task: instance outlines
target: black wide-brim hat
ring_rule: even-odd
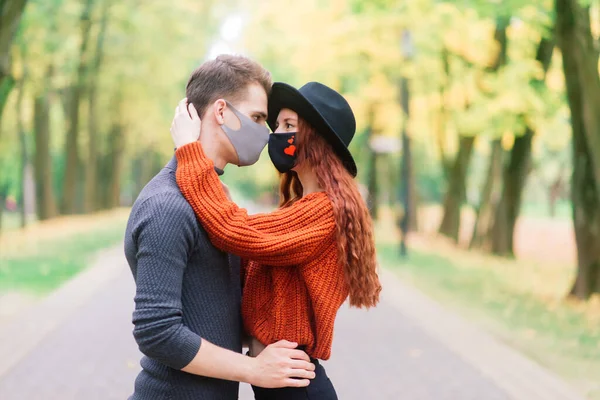
[[[318,82],[310,82],[298,89],[284,83],[277,82],[273,84],[268,106],[268,123],[273,132],[276,130],[276,123],[278,115],[281,109],[288,108],[296,112],[303,119],[316,129],[317,133],[324,137],[331,146],[346,168],[354,178],[357,174],[357,167],[348,147],[355,134],[356,122],[352,109],[343,96],[334,90]]]

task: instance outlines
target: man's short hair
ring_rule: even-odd
[[[255,61],[240,55],[231,55],[223,54],[214,59],[203,63],[193,72],[187,84],[186,91],[186,96],[196,109],[199,115],[203,117],[209,105],[220,98],[233,102],[242,101],[246,95],[246,89],[249,84],[254,83],[261,84],[268,96],[271,90],[272,82],[271,73]]]

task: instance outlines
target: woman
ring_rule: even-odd
[[[371,219],[366,206],[353,179],[357,174],[356,165],[347,147],[355,133],[355,119],[350,106],[340,94],[324,85],[312,82],[298,90],[286,84],[274,83],[269,102],[269,124],[274,133],[269,137],[269,154],[275,166],[281,173],[281,205],[275,212],[250,216],[228,199],[210,159],[206,157],[199,142],[188,132],[189,144],[179,147],[176,154],[178,160],[177,181],[182,192],[197,214],[215,246],[244,258],[242,270],[243,279],[242,312],[245,329],[251,338],[250,355],[255,356],[267,345],[283,339],[299,343],[316,366],[316,377],[307,388],[266,389],[253,387],[257,399],[337,399],[335,391],[319,361],[330,358],[335,315],[348,296],[352,307],[371,307],[377,304],[381,288],[376,271],[376,258]],[[188,106],[192,119],[199,119],[193,107]],[[175,126],[173,135],[186,135]],[[189,118],[185,110],[175,118]]]

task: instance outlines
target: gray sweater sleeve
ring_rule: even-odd
[[[201,338],[183,324],[182,297],[183,278],[188,258],[195,245],[197,223],[193,213],[183,198],[169,193],[159,193],[145,200],[135,212],[132,233],[137,249],[137,262],[135,308],[133,315],[134,336],[141,352],[147,356],[175,369],[180,369],[189,364],[198,352],[201,344]]]

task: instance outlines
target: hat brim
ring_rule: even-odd
[[[340,159],[345,167],[354,178],[357,174],[357,166],[349,150],[340,138],[326,120],[302,94],[299,90],[285,83],[277,82],[272,85],[271,93],[269,98],[267,123],[273,132],[276,130],[276,122],[280,111],[284,108],[288,108],[294,111],[303,119],[309,123],[326,139]]]

